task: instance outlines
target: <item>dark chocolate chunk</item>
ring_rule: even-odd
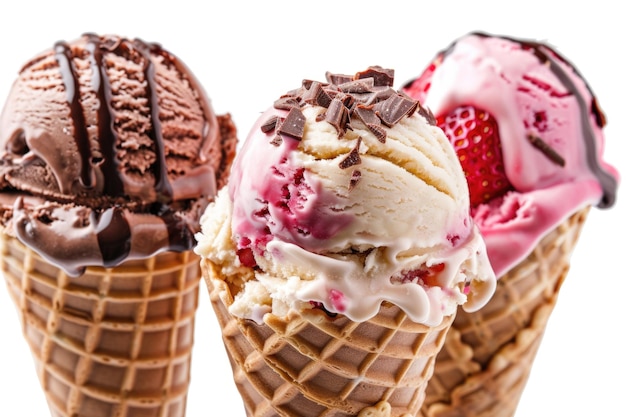
[[[283,136],[285,135],[298,140],[301,140],[304,132],[305,118],[302,112],[299,108],[292,107],[287,115],[285,119],[277,130],[278,133]]]
[[[367,126],[367,128],[372,132],[381,143],[385,143],[387,134],[385,129],[379,124],[381,123],[375,124],[369,123],[365,125]]]
[[[373,78],[375,86],[393,86],[394,78],[394,70],[390,69],[385,69],[379,66],[373,66],[362,72],[357,72],[354,78],[357,79],[369,78]]]
[[[328,82],[335,85],[339,85],[348,82],[353,81],[353,77],[348,75],[331,73],[331,72],[326,71],[326,78]]]
[[[397,123],[404,117],[410,117],[416,110],[431,123],[435,124],[434,115],[427,109],[423,109],[417,102],[406,95],[396,92],[392,87],[394,74],[393,70],[384,69],[378,66],[373,66],[352,76],[327,72],[326,76],[328,83],[323,83],[305,79],[299,89],[290,91],[275,102],[274,107],[285,110],[298,109],[305,104],[318,105],[328,110],[317,115],[316,121],[325,120],[336,128],[339,138],[343,136],[350,127],[352,114],[359,118],[382,144],[386,141],[386,132],[385,127],[391,127]],[[283,132],[276,126],[278,133],[294,137],[298,137],[289,127]],[[271,129],[270,123],[264,129]]]
[[[310,86],[305,91],[303,94],[303,102],[313,105],[317,105],[323,107],[328,108],[332,99],[328,93],[322,88],[322,84],[318,82],[312,82]]]
[[[350,81],[339,85],[340,90],[347,93],[354,94],[363,93],[367,93],[372,92],[372,88],[374,87],[374,78],[366,78],[368,79]]]
[[[423,107],[419,102],[418,104],[418,114],[419,114],[424,117],[429,124],[434,126],[437,125],[437,121],[435,116],[431,110],[432,109]]]
[[[533,146],[539,150],[549,159],[556,164],[562,167],[566,166],[564,158],[560,155],[551,147],[544,141],[539,137],[528,133],[527,138]]]
[[[283,140],[281,136],[279,135],[275,135],[269,143],[275,146],[279,146],[282,144]]]
[[[381,143],[385,143],[386,139],[386,133],[385,129],[381,125],[380,120],[373,110],[372,106],[357,105],[355,109],[354,108],[354,113],[367,127],[376,137]]]
[[[347,156],[338,164],[341,169],[345,169],[357,165],[361,163],[361,159],[359,154],[359,150],[362,139],[363,138],[359,137],[355,146]]]
[[[374,105],[374,110],[385,126],[391,127],[398,123],[403,117],[410,113],[414,112],[417,106],[417,101],[412,100],[401,96],[397,94],[384,101],[379,102]]]
[[[280,97],[279,99],[275,101],[274,106],[276,109],[289,110],[292,108],[297,108],[301,107],[296,97],[287,95]]]
[[[279,124],[280,118],[277,116],[273,116],[263,123],[260,128],[262,132],[267,133],[272,131],[276,129],[277,125]]]
[[[349,190],[352,190],[357,185],[361,178],[361,171],[359,170],[354,170],[352,173],[352,175],[350,181]]]
[[[349,110],[340,99],[336,98],[331,101],[325,116],[325,120],[333,126],[334,126],[338,133],[339,137],[342,137],[345,133],[346,127],[349,123]]]
[[[355,116],[360,119],[363,123],[367,124],[369,123],[371,124],[380,123],[379,119],[376,115],[374,111],[372,106],[357,105],[354,111]]]

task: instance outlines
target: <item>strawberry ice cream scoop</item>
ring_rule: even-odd
[[[392,89],[393,71],[372,67],[353,76],[328,74],[326,83],[305,80],[301,88],[285,94],[259,118],[235,160],[229,185],[208,210],[199,239],[198,253],[223,266],[223,274],[249,267],[249,282],[236,284],[242,287],[230,311],[236,315],[261,321],[265,312],[283,315],[290,309],[320,308],[330,314],[341,313],[356,321],[364,321],[375,315],[384,300],[402,307],[413,321],[436,325],[461,304],[470,311],[483,306],[495,291],[495,276],[488,262],[483,241],[470,216],[468,190],[461,167],[445,135],[418,103]]]
[[[433,112],[439,125],[444,129],[456,150],[468,180],[472,203],[472,215],[485,238],[490,259],[497,276],[501,276],[527,256],[541,238],[570,215],[588,205],[606,208],[614,204],[618,179],[617,171],[602,159],[604,144],[603,127],[606,121],[591,90],[578,71],[550,46],[537,42],[473,33],[459,39],[439,54],[421,76],[406,85],[403,90]]]

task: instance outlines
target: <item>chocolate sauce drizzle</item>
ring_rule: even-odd
[[[144,58],[144,72],[147,83],[147,94],[149,98],[151,113],[150,112],[152,130],[148,133],[155,146],[157,162],[154,166],[155,188],[158,195],[165,197],[169,201],[172,196],[172,189],[167,176],[163,137],[162,136],[162,129],[159,114],[158,96],[156,88],[155,75],[155,69],[151,57],[151,53],[163,55],[160,46],[156,44],[148,44],[136,38],[135,45]]]
[[[56,60],[58,62],[68,101],[70,108],[71,116],[74,126],[74,138],[81,158],[80,163],[80,180],[82,185],[87,188],[92,187],[91,166],[89,162],[90,152],[88,134],[80,98],[80,85],[75,66],[73,62],[72,51],[68,44],[64,42],[57,42],[54,47]]]
[[[103,260],[103,266],[108,267],[112,267],[117,265],[126,259],[131,249],[130,239],[131,233],[130,226],[124,215],[123,209],[115,207],[106,210],[101,214],[97,220],[98,225],[97,230],[97,237]]]
[[[169,231],[171,248],[175,250],[187,250],[193,243],[193,237],[189,235],[186,227],[180,227],[173,215],[164,205],[172,200],[172,188],[167,176],[163,137],[159,114],[158,94],[156,86],[156,72],[152,58],[153,55],[159,55],[171,62],[173,58],[166,54],[158,44],[146,43],[140,40],[130,40],[122,38],[103,38],[94,34],[87,33],[82,36],[86,39],[85,51],[87,52],[92,74],[92,87],[100,104],[98,108],[97,137],[103,160],[97,160],[93,157],[79,90],[80,84],[71,47],[65,42],[57,42],[54,49],[69,103],[74,130],[74,138],[80,157],[80,183],[85,188],[94,188],[94,164],[100,164],[103,178],[103,193],[110,197],[123,197],[125,191],[116,156],[116,149],[119,139],[115,126],[114,110],[112,106],[112,90],[104,59],[104,53],[111,53],[120,55],[138,53],[143,62],[143,71],[146,84],[146,95],[149,101],[151,130],[147,133],[153,142],[156,160],[152,167],[155,180],[155,187],[160,207],[157,211],[168,214],[164,219]],[[130,252],[131,230],[122,208],[110,208],[101,213],[98,219],[98,240],[105,266],[113,266],[125,259]]]

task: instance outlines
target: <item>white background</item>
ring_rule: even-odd
[[[186,1],[25,1],[3,2],[0,8],[0,99],[2,103],[21,65],[37,53],[52,46],[56,40],[72,40],[85,32],[112,33],[160,43],[188,64],[203,83],[217,113],[231,113],[243,139],[255,118],[281,94],[300,85],[302,78],[324,79],[325,70],[351,74],[373,64],[396,69],[396,87],[419,73],[433,55],[457,37],[474,30],[548,41],[574,62],[589,81],[608,117],[606,156],[626,176],[626,128],[621,126],[626,116],[624,57],[625,25],[619,2],[604,0],[561,6],[556,2],[527,0],[516,3],[499,1],[444,1],[414,2],[389,0],[377,1],[263,1],[246,3],[234,0],[218,2]],[[626,196],[622,194],[612,210],[593,209],[574,254],[571,271],[563,287],[516,417],[538,417],[554,415],[625,416],[626,363],[624,296],[626,284],[624,268]],[[196,340],[187,415],[191,417],[225,415],[215,410],[229,409],[228,416],[244,416],[204,285],[197,319]],[[26,343],[22,339],[16,313],[3,284],[0,288],[0,315],[3,325],[0,342],[0,415],[43,417],[49,415]]]

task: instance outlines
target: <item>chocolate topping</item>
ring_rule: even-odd
[[[335,128],[340,139],[349,128],[353,116],[362,121],[380,142],[384,143],[386,139],[386,132],[385,127],[392,127],[405,117],[410,117],[416,110],[431,124],[436,124],[435,119],[432,113],[421,107],[418,102],[392,88],[394,71],[377,66],[373,66],[352,76],[326,72],[327,84],[304,79],[300,88],[289,92],[281,97],[274,104],[274,108],[292,111],[307,104],[325,107],[326,111],[318,114],[317,121],[325,120]],[[358,162],[354,155],[358,156],[358,144],[355,150],[345,159],[341,163],[342,168],[346,168]],[[278,122],[272,117],[262,125],[261,129],[266,133],[272,131]],[[282,132],[280,128],[278,134],[286,134],[301,139],[301,137],[293,133]]]
[[[272,131],[276,129],[276,128],[279,123],[280,118],[278,116],[274,116],[266,121],[266,122],[262,124],[260,128],[262,132],[267,133]]]
[[[278,134],[282,136],[288,136],[295,139],[300,140],[302,139],[304,131],[305,118],[300,109],[295,107],[292,107],[284,120],[277,129]]]
[[[360,180],[361,176],[361,171],[359,170],[354,170],[352,173],[351,180],[350,178],[349,190],[352,190],[357,185]]]
[[[528,134],[527,138],[531,144],[539,150],[549,159],[556,164],[562,167],[566,166],[564,158],[560,155],[551,147],[544,141],[539,137],[534,135]]]
[[[354,79],[373,78],[375,85],[382,86],[393,86],[394,78],[394,70],[390,69],[385,69],[379,66],[373,66],[362,72],[357,72]]]
[[[361,159],[359,153],[359,148],[362,141],[362,137],[359,137],[355,146],[347,156],[340,162],[339,166],[342,170],[359,164],[361,163]]]
[[[405,116],[409,116],[413,114],[417,108],[418,102],[402,95],[398,94],[387,99],[379,102],[374,105],[373,109],[376,114],[385,125],[391,127],[396,124]]]
[[[337,130],[340,138],[344,136],[346,127],[349,126],[350,118],[350,113],[347,107],[343,104],[341,100],[334,98],[331,102],[325,115],[325,120],[330,124]]]

